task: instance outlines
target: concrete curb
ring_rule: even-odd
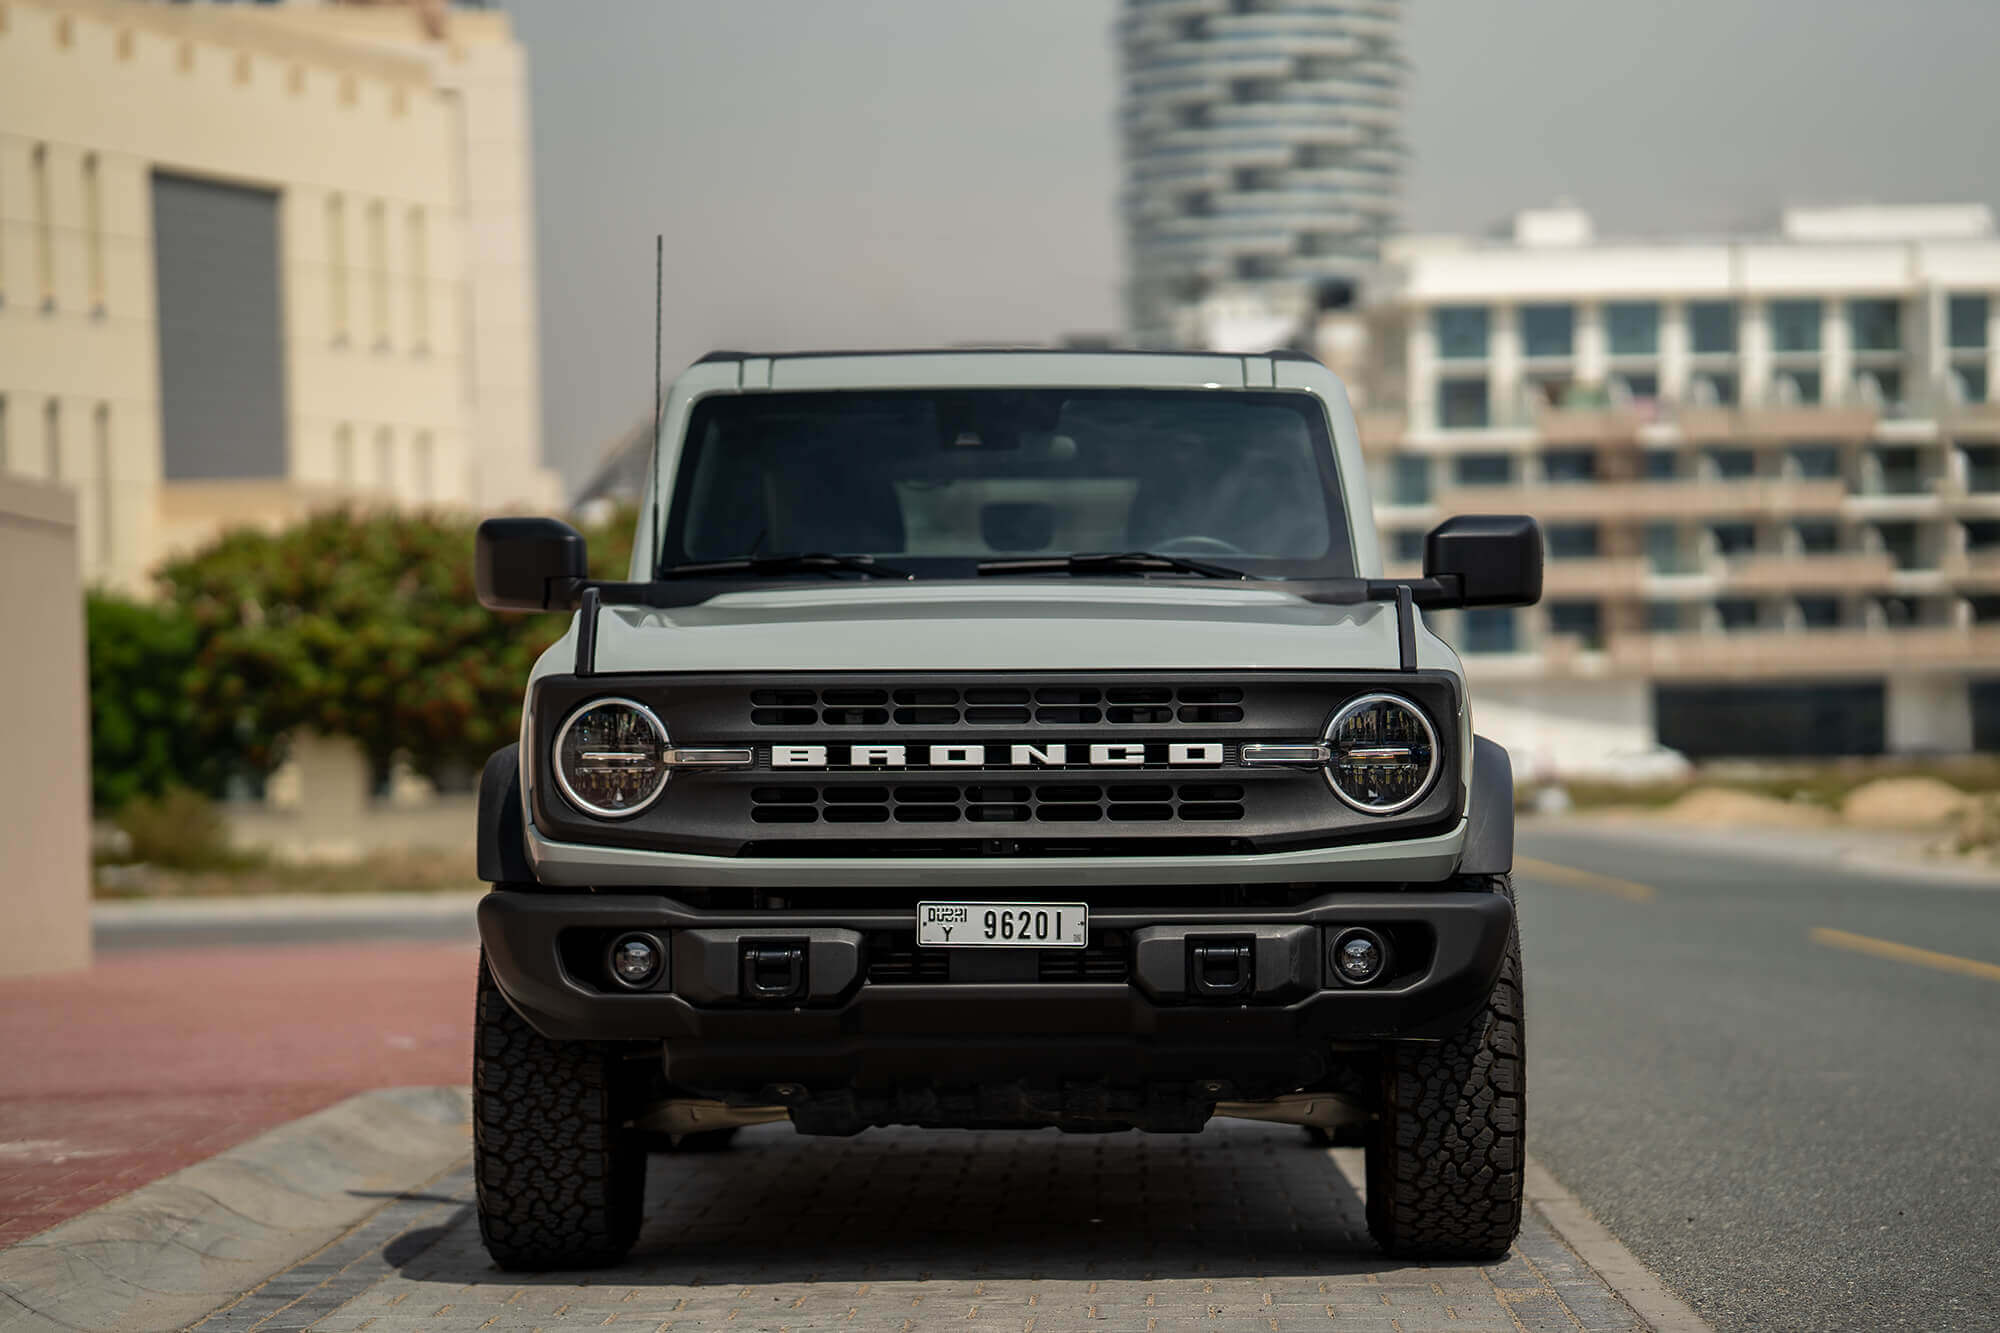
[[[93,926],[121,926],[163,924],[194,924],[391,917],[418,918],[472,917],[484,889],[413,893],[271,894],[233,897],[103,900],[93,903],[91,914]]]
[[[463,1087],[388,1089],[359,1095],[277,1128],[225,1153],[175,1173],[0,1252],[0,1333],[49,1329],[137,1331],[183,1328],[328,1243],[382,1206],[385,1198],[430,1181],[463,1159],[469,1143],[469,1090]]]
[[[1560,1184],[1538,1160],[1528,1159],[1525,1172],[1525,1200],[1538,1211],[1557,1235],[1623,1300],[1658,1333],[1712,1333],[1711,1327],[1665,1286],[1661,1279],[1645,1266],[1596,1219],[1575,1195]]]

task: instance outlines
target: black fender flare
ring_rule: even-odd
[[[1483,736],[1474,737],[1467,834],[1458,871],[1465,875],[1503,875],[1512,871],[1515,824],[1514,791],[1510,758],[1505,748]]]
[[[479,786],[477,816],[477,878],[490,883],[534,883],[536,879],[525,848],[525,816],[520,775],[519,746],[516,742],[494,752],[484,765]]]

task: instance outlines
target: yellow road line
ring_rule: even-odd
[[[1807,932],[1812,942],[1827,947],[1841,949],[1885,959],[1927,967],[1936,970],[2000,982],[2000,965],[1928,950],[1876,938],[1824,927],[1814,927]]]
[[[1590,871],[1517,855],[1514,859],[1515,870],[1534,878],[1610,895],[1632,902],[1650,902],[1657,893],[1652,886]]]

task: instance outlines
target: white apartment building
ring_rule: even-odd
[[[1125,0],[1117,28],[1123,71],[1121,109],[1125,185],[1122,200],[1130,260],[1129,321],[1139,345],[1189,345],[1223,340],[1234,306],[1273,311],[1284,334],[1296,332],[1322,303],[1344,304],[1376,263],[1400,209],[1402,91],[1407,65],[1400,48],[1401,0]]]
[[[427,4],[166,5],[124,0],[0,0],[0,473],[59,481],[77,492],[85,581],[139,591],[158,561],[234,524],[276,524],[339,503],[486,508],[551,506],[559,488],[541,459],[524,58],[503,14]]]
[[[1944,752],[2000,748],[2000,264],[1992,213],[1978,206],[1789,209],[1773,234],[1724,239],[1600,240],[1587,215],[1570,207],[1522,213],[1507,239],[1407,238],[1388,255],[1390,278],[1369,307],[1367,350],[1357,368],[1354,338],[1322,354],[1361,381],[1385,545],[1401,569],[1415,569],[1426,529],[1457,511],[1526,512],[1542,520],[1548,544],[1546,600],[1537,608],[1447,614],[1442,627],[1469,658],[1484,726],[1504,734],[1525,770],[1629,769],[1658,744],[1692,756]]]

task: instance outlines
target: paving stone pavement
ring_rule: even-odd
[[[200,1324],[200,1329],[400,1333],[600,1327],[635,1330],[998,1329],[1029,1333],[1063,1330],[1397,1330],[1621,1330],[1647,1327],[1532,1211],[1515,1251],[1496,1265],[1404,1265],[1381,1257],[1364,1233],[1359,1151],[1314,1149],[1296,1128],[1218,1121],[1200,1136],[879,1130],[848,1140],[802,1138],[783,1125],[743,1131],[729,1152],[651,1158],[646,1228],[626,1263],[597,1273],[538,1276],[497,1271],[479,1244],[467,1167],[393,1201],[361,1227]]]

